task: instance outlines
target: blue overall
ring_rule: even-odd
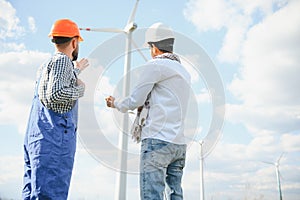
[[[24,170],[24,182],[22,194],[22,198],[25,200],[66,200],[68,195],[76,148],[76,135],[78,111],[77,100],[75,103],[74,107],[68,112],[60,114],[46,108],[39,99],[38,94],[38,79],[35,89],[35,93],[32,105],[24,142],[24,159],[25,163]]]

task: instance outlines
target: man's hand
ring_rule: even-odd
[[[83,85],[84,88],[85,86],[85,84],[82,80],[78,79],[77,78],[77,83],[76,81],[77,86]]]
[[[79,61],[76,61],[75,64],[75,68],[80,69],[78,70],[82,71],[87,67],[89,66],[89,63],[87,59],[83,58]]]
[[[106,98],[105,98],[107,106],[108,107],[115,108],[114,104],[115,98],[111,96],[110,96]]]

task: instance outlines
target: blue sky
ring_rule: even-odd
[[[156,22],[161,21],[169,25],[177,32],[191,39],[202,47],[214,63],[223,81],[226,103],[226,117],[221,138],[212,152],[205,160],[205,199],[277,199],[275,167],[260,161],[274,162],[284,152],[280,164],[283,198],[289,200],[296,200],[300,195],[300,112],[299,78],[300,44],[299,38],[300,6],[299,0],[199,0],[177,1],[140,0],[135,20],[139,28],[145,28]],[[47,36],[54,21],[61,18],[70,18],[82,27],[124,27],[135,1],[131,0],[123,1],[119,0],[103,1],[88,0],[79,3],[74,1],[0,0],[0,91],[0,134],[2,138],[0,142],[0,198],[19,199],[22,185],[23,157],[22,143],[32,98],[36,70],[54,51],[52,44]],[[95,159],[78,140],[78,147],[70,191],[70,199],[114,199],[117,172]],[[185,199],[199,199],[199,172],[198,145],[194,144],[189,147],[183,183]],[[97,47],[115,35],[108,33],[81,32],[85,41],[80,44],[80,57],[89,57]],[[204,90],[196,95],[199,103],[202,130],[208,129],[204,116],[210,117],[210,103],[208,91]],[[128,174],[127,199],[138,200],[138,175]],[[107,128],[107,135],[112,141],[117,139],[117,132],[108,125],[110,117],[102,121],[104,128]],[[114,89],[116,83],[109,82],[115,77],[104,76],[102,80],[104,91]],[[98,119],[105,118],[110,111],[104,108],[96,111],[100,113]],[[138,147],[130,144],[131,151],[136,151]],[[119,60],[116,65],[123,63]]]

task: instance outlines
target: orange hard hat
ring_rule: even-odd
[[[79,37],[79,41],[83,41],[83,39],[80,35],[79,29],[76,23],[68,19],[59,19],[61,20],[57,20],[53,25],[49,34],[49,37],[74,37],[78,36]]]

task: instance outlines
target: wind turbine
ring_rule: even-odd
[[[275,163],[263,161],[261,162],[268,164],[273,165],[275,166],[276,174],[278,189],[279,195],[279,199],[282,200],[282,193],[281,189],[280,172],[279,170],[280,162],[281,159],[284,154],[283,152],[279,157]]]
[[[199,141],[200,147],[200,200],[204,200],[204,179],[203,166],[204,162],[203,149],[203,145],[204,141],[202,140]]]
[[[124,61],[124,70],[123,91],[122,96],[128,96],[129,94],[130,78],[129,74],[131,66],[131,44],[134,44],[136,46],[132,38],[132,32],[137,29],[137,25],[134,21],[139,1],[140,0],[136,0],[136,2],[128,20],[126,25],[123,29],[115,28],[80,28],[80,30],[100,32],[122,33],[126,34],[125,60]],[[119,148],[121,149],[121,153],[119,154],[120,168],[120,172],[118,177],[117,175],[117,190],[115,196],[115,200],[122,200],[126,199],[126,191],[127,173],[126,175],[127,167],[127,160],[128,138],[125,133],[121,133],[119,139]],[[125,132],[129,130],[128,124],[129,120],[128,115],[124,115],[122,122],[123,131]],[[143,56],[144,60],[145,59],[144,55],[139,51]]]

